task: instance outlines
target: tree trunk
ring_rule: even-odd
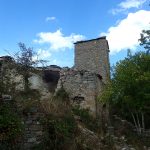
[[[141,125],[140,124],[138,112],[136,112],[137,121],[138,125],[138,129],[140,135],[141,133]]]
[[[138,133],[138,126],[136,122],[136,120],[134,114],[131,112],[132,117],[134,122],[137,133]]]
[[[142,114],[142,123],[143,133],[145,130],[145,122],[144,117],[144,113],[142,111],[141,116]]]

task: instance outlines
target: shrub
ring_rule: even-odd
[[[76,132],[77,126],[73,116],[70,114],[67,115],[63,117],[60,117],[51,115],[47,116],[42,122],[43,125],[45,130],[45,135],[42,142],[38,145],[37,145],[33,148],[37,150],[37,148],[41,150],[41,149],[50,150],[59,150],[69,148],[67,147],[71,146],[72,142]]]
[[[79,116],[81,120],[85,125],[87,128],[93,131],[97,131],[98,127],[98,124],[96,119],[91,116],[88,109],[84,109],[79,107],[80,106],[75,106],[75,108],[74,106],[72,110],[74,114],[75,115]]]
[[[11,106],[7,104],[1,104],[0,109],[0,147],[2,147],[2,145],[9,145],[13,147],[14,146],[13,144],[17,141],[21,134],[23,129],[23,126],[20,118]],[[8,148],[7,146],[6,149]],[[4,147],[3,149],[5,149]]]
[[[58,90],[55,95],[50,98],[49,100],[45,100],[40,102],[41,103],[40,107],[41,105],[41,110],[47,115],[52,114],[56,116],[63,116],[69,113],[71,113],[71,109],[68,93],[62,88]]]
[[[74,117],[72,113],[71,108],[69,101],[69,97],[65,90],[62,87],[61,89],[57,91],[56,95],[49,100],[50,101],[44,100],[46,101],[41,102],[41,107],[45,115],[44,119],[41,120],[41,124],[42,124],[45,131],[44,138],[43,136],[43,141],[38,145],[35,146],[34,149],[45,150],[63,150],[61,149],[69,150],[72,145],[74,140],[73,141],[77,128],[77,126]]]
[[[16,96],[16,99],[20,100],[18,101],[23,100],[27,100],[25,101],[29,100],[40,99],[41,96],[39,91],[35,89],[28,89],[28,91],[20,91],[16,94],[15,98]]]
[[[53,97],[58,100],[62,100],[64,102],[69,102],[69,95],[68,94],[62,86],[56,93],[57,94]]]

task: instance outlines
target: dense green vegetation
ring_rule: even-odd
[[[99,99],[105,103],[110,104],[111,108],[116,111],[113,113],[116,113],[123,118],[133,123],[137,131],[137,133],[141,134],[146,129],[144,128],[149,128],[150,123],[149,125],[150,117],[149,119],[150,109],[150,56],[150,52],[149,54],[150,46],[150,34],[149,29],[148,31],[144,31],[142,32],[140,42],[141,40],[141,45],[143,45],[146,50],[138,52],[133,55],[131,55],[131,51],[129,49],[127,57],[123,60],[119,61],[113,69],[112,76],[112,80],[108,84],[103,92],[100,96]]]
[[[89,109],[80,108],[79,106],[74,106],[72,109],[74,115],[76,115],[80,119],[82,124],[87,128],[92,131],[98,132],[99,129],[98,126],[99,128],[98,123],[96,119],[96,118],[93,117],[90,113]]]
[[[44,133],[42,142],[39,144],[34,146],[33,149],[37,149],[41,150],[45,149],[46,150],[52,150],[56,149],[57,150],[66,149],[66,150],[74,144],[74,141],[75,135],[77,131],[77,125],[74,118],[71,108],[68,95],[64,89],[62,87],[61,89],[57,91],[55,95],[51,100],[47,101],[47,103],[43,102],[43,111],[45,115],[44,118],[41,118],[41,123],[44,129]]]
[[[7,103],[1,103],[0,108],[0,149],[6,150],[9,149],[16,149],[16,144],[14,143],[17,143],[21,136],[23,132],[23,126],[22,121],[20,117],[16,111],[15,106],[13,108],[12,102],[11,104]]]

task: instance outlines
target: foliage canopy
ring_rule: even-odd
[[[140,41],[140,45],[144,46],[144,47],[146,51],[142,51],[138,52],[133,55],[132,56],[130,51],[129,49],[128,54],[125,59],[118,62],[115,67],[113,67],[112,79],[108,85],[105,88],[99,98],[101,102],[106,103],[111,103],[113,107],[114,105],[119,110],[123,116],[131,119],[132,118],[136,128],[139,133],[145,128],[145,121],[144,116],[150,113],[150,61],[150,30],[144,30],[141,35]]]

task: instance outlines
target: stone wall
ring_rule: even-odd
[[[30,89],[36,90],[39,91],[39,92],[41,96],[40,100],[49,99],[51,97],[52,93],[49,92],[49,89],[47,83],[46,84],[43,80],[43,78],[41,74],[32,73],[32,74],[29,79],[30,87]]]
[[[62,69],[60,73],[60,79],[58,83],[57,90],[63,87],[69,95],[71,101],[73,105],[79,104],[82,108],[88,108],[92,114],[96,115],[96,97],[102,89],[103,85],[103,83],[100,76],[94,73],[92,73],[88,71],[80,71],[72,69]]]
[[[95,39],[87,41],[82,41],[75,43],[75,67],[72,69],[66,68],[60,69],[62,68],[54,66],[51,68],[37,68],[37,73],[31,72],[31,76],[29,79],[31,89],[38,90],[42,96],[40,100],[50,99],[51,95],[50,89],[55,91],[56,84],[57,87],[56,91],[62,87],[64,88],[69,95],[72,105],[78,105],[82,108],[88,108],[95,117],[97,112],[97,107],[96,98],[109,78],[109,58],[108,54],[109,50],[108,43],[105,37],[101,38]],[[38,119],[43,115],[38,109],[38,107],[33,106],[23,114],[23,122],[25,126],[24,140],[23,143],[25,149],[30,149],[31,146],[40,142],[42,137],[43,131]],[[16,90],[23,90],[23,77],[20,75],[14,75],[12,72],[13,76],[12,79],[19,83],[16,88]],[[44,74],[43,69],[46,69],[44,79],[42,74]],[[0,66],[0,71],[2,71],[2,66]],[[0,57],[1,58],[3,62],[4,57]]]
[[[42,125],[40,124],[40,120],[44,115],[44,114],[40,112],[39,108],[35,106],[32,106],[28,111],[23,113],[22,117],[25,129],[24,132],[23,142],[23,146],[25,150],[31,149],[31,147],[35,146],[35,145],[40,143],[42,140],[44,132],[43,129]]]
[[[104,82],[108,82],[107,81],[109,78],[110,71],[109,64],[109,50],[108,43],[105,37],[95,39],[86,41],[80,41],[76,43],[75,44],[75,68],[78,70],[85,70],[98,74],[102,76]]]
[[[44,117],[44,113],[41,111],[41,107],[39,107],[39,104],[41,103],[34,102],[34,105],[30,106],[31,107],[26,107],[26,105],[19,100],[14,100],[11,96],[7,95],[5,95],[1,98],[0,99],[0,105],[4,105],[3,104],[11,106],[11,108],[20,118],[23,125],[23,134],[22,132],[20,136],[19,134],[17,139],[16,137],[16,143],[14,143],[20,147],[20,150],[31,150],[31,148],[37,144],[39,144],[42,140],[44,132],[43,128],[40,122],[40,119]],[[26,103],[26,104],[33,103],[33,100],[29,102],[28,99]],[[13,128],[13,125],[12,126]],[[7,129],[7,126],[6,127]]]

